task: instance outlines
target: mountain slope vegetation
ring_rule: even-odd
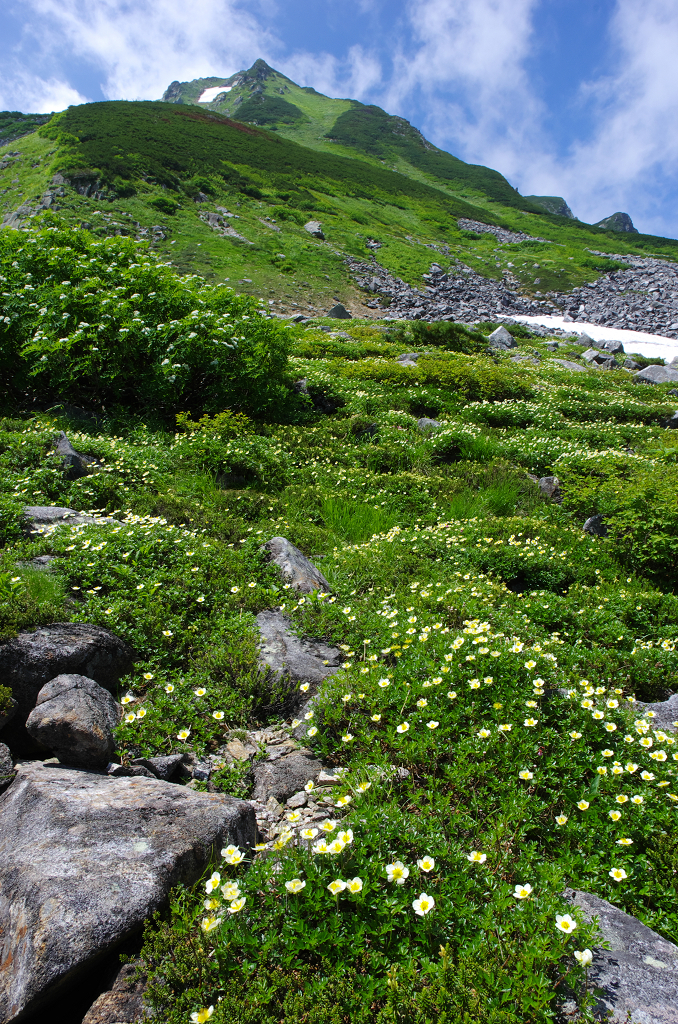
[[[596,945],[595,931],[565,899],[566,886],[596,894],[678,941],[677,757],[674,727],[639,702],[659,702],[678,687],[678,432],[666,428],[676,404],[668,384],[641,387],[621,368],[572,372],[554,360],[549,342],[512,325],[522,363],[487,349],[488,323],[473,331],[456,324],[344,322],[285,323],[226,285],[179,273],[150,243],[44,221],[24,229],[0,231],[0,349],[3,381],[15,381],[0,409],[0,630],[3,639],[46,622],[86,622],[110,629],[136,651],[136,662],[117,690],[125,715],[116,733],[116,762],[180,751],[203,768],[190,786],[250,799],[254,774],[269,755],[261,729],[270,726],[291,749],[308,748],[333,784],[301,784],[293,806],[255,802],[260,830],[257,850],[225,848],[196,885],[176,888],[167,911],[148,922],[142,955],[155,1017],[169,1024],[212,1020],[214,1024],[441,1024],[549,1024],[570,997],[593,1020],[591,981],[574,953]],[[258,662],[258,612],[277,607],[298,634],[338,646],[340,665],[309,709],[298,710],[313,690],[279,689]],[[260,545],[278,535],[296,543],[327,577],[328,590],[299,595],[264,556]],[[27,534],[21,527],[26,504],[92,511],[96,523]],[[91,462],[75,479],[54,448],[61,429]],[[583,522],[601,515],[608,536],[585,534]],[[552,501],[535,480],[548,473],[560,481]],[[228,753],[245,740],[251,751],[242,761]]]

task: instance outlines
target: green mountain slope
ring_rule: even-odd
[[[468,188],[479,192],[489,199],[511,207],[534,211],[539,207],[520,196],[498,172],[479,165],[470,165],[429,143],[421,133],[403,118],[391,115],[375,105],[365,105],[354,100],[335,100],[318,93],[312,89],[300,87],[259,59],[249,70],[240,72],[228,79],[201,79],[186,83],[173,82],[163,96],[164,101],[185,104],[198,103],[205,90],[211,90],[203,101],[205,106],[242,121],[273,128],[287,137],[318,149],[337,151],[338,146],[361,158],[370,157],[411,177],[424,175],[434,183],[458,191]]]
[[[330,100],[309,89],[302,89],[258,61],[258,69],[234,77],[232,87],[217,79],[200,79],[188,92],[176,82],[167,92],[174,101],[93,103],[70,108],[19,141],[0,148],[0,215],[10,227],[22,228],[37,218],[49,223],[86,225],[96,236],[127,235],[147,241],[182,273],[197,273],[212,281],[235,281],[240,291],[265,298],[277,312],[322,313],[339,300],[361,315],[380,316],[370,293],[358,289],[345,260],[376,261],[388,271],[420,289],[433,259],[447,271],[461,263],[528,296],[566,290],[593,280],[606,264],[590,252],[678,255],[678,241],[593,227],[542,209],[519,209],[515,193],[496,172],[467,165],[433,148],[407,123],[394,143],[392,128],[398,119],[348,100]],[[254,108],[261,120],[280,119],[265,128],[184,99],[202,96],[207,88],[223,92],[214,99],[241,118]],[[481,229],[488,224],[515,232],[508,245]],[[445,177],[446,173],[475,174],[483,189]],[[491,197],[491,189],[509,189],[507,203]],[[321,233],[304,229],[308,221],[321,222]],[[353,145],[329,141],[333,132]],[[441,168],[437,176],[425,168]]]

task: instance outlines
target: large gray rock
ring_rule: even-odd
[[[582,527],[583,531],[594,536],[603,537],[607,537],[608,533],[608,529],[604,521],[603,516],[599,514],[595,514],[587,519]]]
[[[119,723],[122,710],[109,692],[93,680],[79,674],[62,674],[47,683],[38,693],[36,705],[27,719],[26,728],[31,737],[57,757],[61,763],[86,768],[103,768],[111,761],[115,748],[113,730]]]
[[[243,849],[255,843],[255,815],[249,803],[219,794],[197,793],[169,783],[143,778],[114,778],[30,761],[20,766],[18,777],[0,800],[0,978],[0,1021],[12,1021],[17,1015],[37,1009],[105,953],[141,928],[145,919],[162,905],[174,884],[195,881],[220,846],[233,842]]]
[[[121,676],[131,669],[133,662],[133,652],[121,639],[102,627],[80,623],[56,623],[41,627],[30,633],[21,633],[15,638],[0,646],[0,679],[11,689],[18,706],[16,717],[3,728],[3,739],[16,754],[38,754],[45,752],[25,730],[25,723],[36,702],[38,694],[44,685],[58,675],[73,673],[86,676],[109,690],[113,690]]]
[[[562,503],[562,498],[560,487],[560,482],[558,478],[554,476],[546,476],[538,479],[538,488],[543,496],[557,503]]]
[[[286,755],[275,760],[263,762],[255,765],[253,771],[255,782],[252,799],[264,803],[273,795],[281,804],[294,794],[302,790],[308,781],[316,782],[323,768],[322,763],[314,758],[311,751],[306,751],[302,749]]]
[[[560,365],[564,368],[572,371],[579,372],[586,372],[586,367],[574,362],[569,360],[555,359],[553,362]]]
[[[588,921],[598,918],[601,938],[609,944],[609,950],[597,945],[593,950],[593,961],[589,971],[589,983],[598,998],[594,1012],[595,1018],[610,1024],[678,1024],[678,948],[638,921],[599,897],[569,888],[564,894],[569,903],[581,909],[584,918]]]
[[[82,1020],[81,1024],[132,1024],[151,1016],[150,1011],[144,1010],[143,997],[147,987],[146,974],[137,975],[137,963],[124,964],[118,973],[111,988],[99,995]]]
[[[60,526],[107,525],[121,525],[120,521],[112,517],[94,516],[68,508],[53,506],[25,506],[24,511],[24,528],[28,533],[49,534]]]
[[[637,702],[634,706],[634,710],[637,710],[639,715],[645,714],[649,711],[653,713],[652,718],[652,728],[675,733],[678,729],[678,694],[674,694],[664,702],[647,703]]]
[[[442,425],[440,421],[426,417],[420,417],[417,422],[417,427],[421,432],[436,431],[441,428]]]
[[[32,533],[37,532],[41,533],[50,532],[55,528],[64,524],[70,526],[92,524],[96,522],[95,518],[84,513],[68,508],[52,506],[25,506],[24,511],[24,519],[27,530]]]
[[[66,476],[70,479],[77,479],[87,475],[91,466],[96,462],[93,458],[78,452],[74,448],[66,435],[63,431],[59,433],[55,447],[56,452],[62,457],[62,464],[66,472]]]
[[[313,236],[322,240],[325,238],[324,234],[322,230],[322,226],[320,222],[316,220],[311,220],[304,225],[304,229]]]
[[[341,663],[341,652],[336,648],[319,641],[299,637],[291,630],[289,621],[280,611],[263,611],[257,615],[256,620],[261,636],[259,663],[260,667],[271,672],[280,679],[285,678],[294,686],[294,691],[299,694],[298,687],[294,684],[306,682],[310,684],[309,691],[314,692],[324,679],[336,673]]]
[[[269,559],[279,566],[286,583],[291,583],[294,589],[302,593],[310,593],[316,590],[330,591],[330,585],[323,575],[303,554],[300,550],[284,537],[274,537],[261,546],[260,551],[267,555]]]
[[[635,374],[635,380],[637,383],[658,384],[678,382],[678,369],[674,369],[669,366],[651,365]]]
[[[9,786],[15,777],[14,766],[14,760],[9,749],[4,743],[0,743],[0,794],[4,792]]]
[[[413,352],[408,353],[403,353],[396,358],[396,361],[403,367],[417,367],[417,361],[421,353]]]
[[[332,318],[345,319],[353,319],[352,315],[340,301],[328,311],[327,316]]]
[[[509,350],[517,347],[517,343],[513,337],[504,326],[500,326],[489,335],[488,341],[490,348],[501,350]]]

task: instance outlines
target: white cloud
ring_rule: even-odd
[[[305,52],[300,52],[277,63],[277,68],[299,85],[310,86],[327,95],[362,100],[369,96],[382,82],[382,67],[378,58],[358,44],[350,47],[345,58],[338,58],[328,52],[316,55]]]
[[[524,68],[532,43],[532,14],[539,0],[411,0],[407,10],[409,27],[403,34],[409,39],[395,55],[393,79],[383,99],[391,109],[404,107],[418,91],[427,114],[421,128],[441,145],[450,145],[467,160],[501,164],[505,173],[514,174],[520,165],[516,157],[524,143],[525,132],[542,118],[542,106],[530,87]]]
[[[29,30],[42,50],[53,59],[78,58],[94,66],[101,75],[103,95],[111,99],[158,98],[172,79],[188,80],[211,75],[228,75],[251,64],[259,56],[276,49],[278,45],[271,32],[255,18],[256,4],[241,4],[234,0],[193,0],[189,3],[172,0],[26,0],[23,5],[34,10]]]
[[[582,99],[593,107],[596,126],[591,138],[579,141],[573,146],[566,167],[568,187],[582,219],[598,219],[618,209],[634,213],[642,229],[659,232],[669,230],[678,231],[678,218],[663,203],[675,207],[676,167],[678,163],[678,7],[668,0],[646,0],[641,4],[631,0],[618,0],[610,26],[612,50],[610,57],[615,73],[582,86]]]
[[[18,110],[34,113],[49,113],[65,109],[68,105],[86,102],[86,98],[66,82],[56,77],[46,79],[30,73],[14,64],[10,71],[5,68],[0,89],[0,109],[9,110]]]

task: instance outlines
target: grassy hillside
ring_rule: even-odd
[[[2,380],[19,381],[0,412],[0,637],[50,621],[95,622],[122,637],[138,652],[134,670],[119,685],[126,718],[117,731],[117,760],[190,749],[201,759],[262,726],[298,727],[257,665],[256,612],[280,606],[297,632],[341,646],[341,670],[325,685],[304,742],[340,783],[305,797],[309,807],[272,813],[257,849],[217,859],[199,885],[175,891],[169,913],[148,925],[143,956],[156,1016],[169,1024],[211,1019],[213,1023],[422,1024],[467,1020],[479,1024],[548,1024],[568,987],[586,1014],[592,1000],[573,952],[595,945],[592,929],[576,915],[573,935],[557,929],[567,884],[601,896],[678,942],[677,742],[634,702],[661,700],[678,686],[678,433],[663,426],[677,405],[668,385],[640,388],[623,370],[569,372],[553,361],[546,342],[513,327],[526,363],[487,354],[484,334],[453,325],[338,323],[282,324],[228,288],[178,276],[168,259],[129,239],[35,223],[30,230],[0,232]],[[298,597],[260,553],[261,542],[282,534],[300,547],[326,575],[330,592]],[[26,537],[19,528],[25,503],[95,510],[122,521]],[[208,782],[212,790],[248,798],[253,790],[250,761],[228,763],[223,753]],[[62,428],[78,450],[96,458],[88,475],[72,480],[53,449]],[[544,499],[533,478],[549,472],[559,478],[563,504]],[[606,518],[608,538],[584,535],[581,524],[595,512]],[[204,417],[205,383],[221,391]],[[396,362],[403,350],[420,353],[416,368]],[[134,185],[151,197],[166,193],[140,179]],[[30,560],[46,554],[59,556],[39,571]],[[438,429],[421,429],[420,416],[436,417]],[[273,386],[276,401],[255,400]]]
[[[405,132],[393,153],[406,173],[389,169],[377,156],[326,140],[316,146],[310,136],[322,129],[323,139],[343,117],[362,127],[365,150],[369,147],[371,117],[384,128],[374,145],[392,146],[387,114],[346,101],[330,101],[311,90],[300,89],[277,76],[285,95],[272,96],[267,109],[287,117],[285,102],[304,114],[294,130],[310,132],[300,143],[284,137],[283,130],[270,131],[194,105],[157,102],[89,104],[68,109],[34,133],[0,149],[0,213],[5,217],[18,210],[15,226],[25,226],[36,217],[52,224],[83,224],[101,237],[118,234],[147,239],[182,273],[197,272],[214,282],[229,282],[246,294],[266,299],[277,312],[315,314],[341,300],[361,315],[384,315],[365,306],[371,296],[357,289],[344,262],[347,256],[377,260],[388,270],[419,288],[433,258],[446,269],[459,260],[489,278],[504,278],[527,296],[568,289],[594,279],[606,264],[590,252],[677,255],[678,241],[594,228],[565,217],[504,205],[489,194],[494,186],[503,194],[502,177],[484,169],[474,169],[430,148],[412,128]],[[499,225],[541,239],[499,246],[493,235],[460,230],[459,218]],[[441,176],[454,168],[480,175],[462,187]],[[321,220],[325,240],[312,237],[303,227],[309,219]],[[242,103],[266,104],[268,93],[255,90]],[[427,160],[438,161],[439,173],[429,173]],[[213,79],[200,81],[197,96]]]

